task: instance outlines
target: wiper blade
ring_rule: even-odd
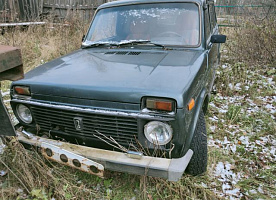
[[[82,42],[82,47],[84,48],[88,48],[102,46],[119,46],[119,43],[115,42],[84,42],[83,44]]]
[[[150,40],[124,40],[120,42],[105,41],[99,42],[91,42],[87,41],[83,43],[82,42],[82,47],[85,48],[89,48],[101,46],[118,46],[116,47],[127,45],[132,45],[145,44],[149,44],[157,46],[164,48],[167,48],[164,45],[151,42]]]
[[[119,44],[120,46],[124,45],[133,44],[143,44],[151,42],[148,40],[122,40]]]
[[[154,43],[149,40],[128,40],[124,41],[121,41],[119,44],[119,46],[131,44],[150,44],[164,48],[165,48],[165,46],[161,44]]]
[[[148,43],[150,44],[164,48],[166,48],[164,45],[156,43],[150,42]]]

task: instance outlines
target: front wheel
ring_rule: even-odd
[[[190,147],[191,150],[193,150],[193,155],[187,167],[186,172],[187,173],[195,176],[203,173],[206,172],[207,166],[207,152],[208,154],[207,145],[207,136],[205,120],[204,116],[203,111],[200,111],[199,117],[195,131]]]

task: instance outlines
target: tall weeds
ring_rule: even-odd
[[[39,199],[86,199],[97,199],[101,197],[101,194],[94,193],[91,189],[84,185],[79,186],[76,182],[74,173],[73,169],[48,161],[35,151],[28,151],[15,139],[11,139],[10,141],[6,142],[7,146],[3,155],[0,156],[0,169],[7,174],[0,178],[1,188],[0,199]]]
[[[231,30],[228,35],[228,41],[226,44],[226,48],[233,54],[234,62],[243,62],[249,65],[268,65],[275,64],[276,50],[276,19],[272,18],[268,18],[260,21],[252,19],[247,20],[244,25]]]
[[[222,47],[222,51],[223,51],[221,59],[223,66],[220,66],[223,73],[218,73],[217,75],[216,86],[217,90],[224,94],[233,95],[232,87],[239,86],[240,84],[245,85],[245,83],[251,82],[254,80],[249,80],[248,72],[253,73],[259,73],[260,69],[265,69],[261,73],[265,72],[269,75],[276,73],[275,69],[276,63],[276,15],[272,13],[261,18],[258,13],[254,13],[258,16],[252,17],[245,13],[245,15],[239,15],[235,16],[234,27],[221,28],[221,32],[227,35],[227,42]]]

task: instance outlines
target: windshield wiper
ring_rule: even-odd
[[[166,47],[164,45],[156,43],[150,42],[148,43],[156,46],[161,47],[165,49]]]
[[[112,42],[108,41],[104,42],[84,42],[82,45],[83,48],[91,48],[101,46],[118,46],[116,47],[127,45],[134,45],[145,44],[149,44],[157,46],[164,48],[167,48],[164,45],[151,42],[150,40],[124,40],[126,41],[116,42]]]
[[[119,43],[115,42],[84,42],[83,44],[82,42],[82,47],[85,48],[91,48],[101,46],[119,46]]]
[[[128,41],[123,41],[119,43],[119,46],[133,44],[131,45],[142,44],[149,44],[157,46],[164,48],[165,48],[165,46],[161,44],[154,43],[149,40],[126,40]]]

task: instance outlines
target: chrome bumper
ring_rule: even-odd
[[[41,148],[43,155],[49,159],[68,165],[101,177],[103,176],[104,169],[115,171],[125,172],[134,174],[165,178],[171,181],[178,181],[182,176],[194,152],[190,149],[188,151],[183,157],[175,159],[170,159],[146,156],[143,156],[139,159],[129,158],[126,153],[105,150],[72,144],[64,142],[38,137],[31,134],[27,135],[28,133],[24,131],[24,135],[22,132],[17,132],[18,139],[20,142]]]

